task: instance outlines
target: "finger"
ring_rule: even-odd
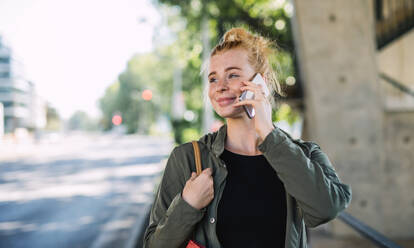
[[[240,90],[245,91],[245,90],[249,90],[253,92],[254,92],[258,90],[260,89],[256,86],[242,86],[241,88],[240,86]]]
[[[256,83],[251,81],[243,81],[241,82],[245,84],[245,86],[249,86],[256,87],[263,89],[263,85],[261,84]]]
[[[202,173],[210,176],[212,175],[212,169],[211,168],[207,168],[203,170]]]
[[[240,101],[233,104],[232,106],[235,107],[246,105],[250,105],[255,106],[257,104],[257,100],[242,100],[244,101]]]
[[[245,83],[245,84],[240,87],[243,88],[251,87],[255,89],[261,89],[260,86],[260,85],[254,83],[248,82]]]
[[[242,87],[242,91],[247,90],[251,92],[253,92],[253,98],[251,99],[260,99],[264,97],[264,92],[259,89],[255,89],[247,88],[243,89]]]
[[[251,81],[242,81],[243,84],[247,86],[258,87],[262,87],[262,85]]]
[[[197,174],[194,172],[192,172],[191,177],[190,179],[193,180],[197,177]]]
[[[242,82],[246,85],[254,86],[257,86],[257,84],[251,81],[244,81]]]
[[[240,87],[240,90],[244,91],[247,90],[251,91],[256,95],[262,94],[263,96],[265,95],[261,85],[257,85],[253,86],[244,86]]]

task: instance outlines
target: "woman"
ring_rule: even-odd
[[[199,140],[203,171],[198,177],[195,173],[194,153],[191,142],[174,148],[169,158],[151,211],[150,222],[144,237],[144,247],[159,247],[166,248],[185,247],[190,239],[203,246],[211,248],[226,247],[306,247],[306,237],[305,226],[314,227],[331,220],[350,203],[351,195],[350,187],[340,182],[328,158],[316,143],[292,139],[288,134],[273,125],[271,117],[271,99],[264,95],[263,88],[249,81],[257,72],[263,76],[267,86],[274,92],[281,93],[268,59],[271,52],[270,43],[263,37],[254,35],[241,28],[233,28],[226,33],[221,41],[211,52],[208,77],[209,83],[208,95],[215,112],[226,119],[226,123],[216,132],[207,134]],[[254,100],[238,101],[239,97],[245,89],[254,92]],[[245,113],[243,105],[254,106],[255,115],[251,120]]]

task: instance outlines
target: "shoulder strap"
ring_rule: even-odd
[[[196,172],[197,176],[200,175],[200,174],[202,170],[201,160],[199,148],[198,143],[197,141],[192,141],[193,149],[194,147],[194,152],[196,167]]]

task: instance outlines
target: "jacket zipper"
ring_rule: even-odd
[[[217,214],[218,206],[220,202],[222,196],[226,181],[227,173],[226,165],[225,164],[222,160],[217,157],[217,158],[219,162],[219,166],[221,166],[225,171],[225,176],[223,180],[219,186],[218,189],[219,189],[217,202],[215,206],[214,207],[214,217],[216,220],[216,222],[214,224],[214,231],[216,232],[216,224],[218,219],[217,218]],[[217,242],[220,246],[221,248],[221,245],[219,241],[216,233],[213,233],[215,235]]]
[[[300,248],[301,246],[304,241],[302,238],[303,234],[302,235],[303,229],[303,214],[301,208],[297,206],[298,212],[299,212],[300,220],[299,232],[299,236],[298,238],[300,239],[298,240],[299,242],[300,247],[299,245]]]

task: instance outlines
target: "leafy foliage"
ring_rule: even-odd
[[[69,119],[67,125],[68,129],[71,130],[79,130],[90,131],[94,131],[98,130],[98,123],[94,120],[90,118],[86,112],[82,111],[76,111]]]
[[[47,119],[45,130],[52,131],[58,131],[60,130],[62,125],[60,116],[59,115],[56,109],[49,104],[47,104],[46,115],[46,121]]]
[[[119,76],[118,81],[109,87],[100,101],[100,105],[104,116],[102,122],[106,130],[112,128],[111,117],[116,112],[121,113],[129,133],[138,132],[147,133],[152,122],[156,120],[158,115],[171,115],[174,71],[180,70],[182,75],[182,88],[184,95],[186,109],[194,112],[196,117],[194,120],[177,119],[169,118],[174,131],[174,136],[177,143],[187,142],[200,134],[203,110],[203,100],[202,79],[200,72],[202,65],[202,21],[207,18],[210,44],[216,44],[225,31],[234,26],[244,26],[255,32],[277,41],[278,53],[271,58],[283,87],[285,79],[289,76],[294,76],[294,62],[292,58],[293,44],[289,19],[292,13],[292,6],[289,1],[279,0],[231,0],[225,1],[209,0],[205,1],[197,0],[159,0],[156,4],[162,15],[165,19],[165,23],[158,29],[158,33],[154,37],[155,50],[147,54],[138,54],[132,57],[123,73]],[[146,89],[150,89],[153,93],[153,99],[149,101],[143,101],[139,94]],[[283,114],[292,112],[284,110]],[[279,118],[274,115],[274,119]]]

